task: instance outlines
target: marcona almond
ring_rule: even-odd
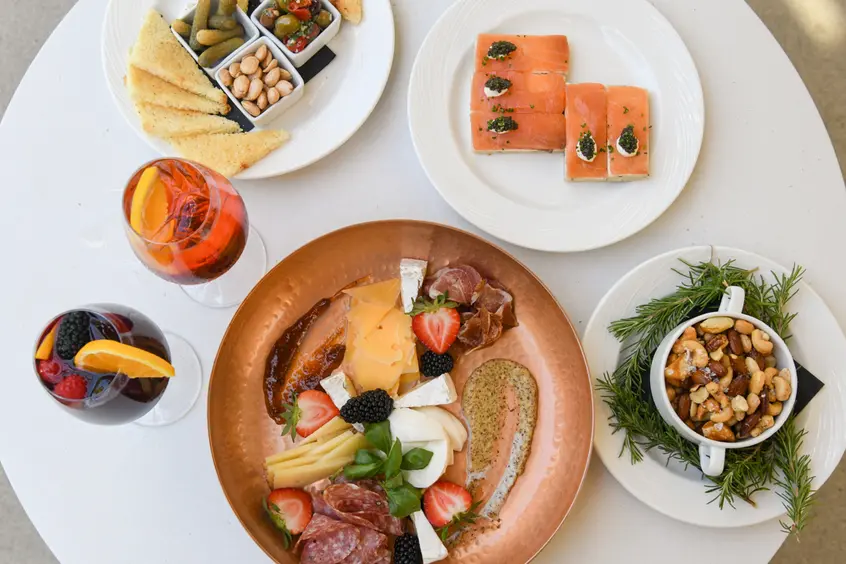
[[[259,69],[254,73],[248,76],[251,81],[254,80],[259,79],[259,80],[263,79],[264,73],[263,69]]]
[[[255,73],[259,68],[259,59],[254,56],[246,56],[241,62],[241,69],[242,73],[249,75]]]
[[[257,51],[256,50],[255,57],[258,59],[263,61],[266,58],[269,51],[266,45],[261,45]]]
[[[274,69],[275,68],[279,68],[279,64],[277,60],[276,59],[272,59],[269,64],[267,64],[264,68],[264,69],[266,73]]]
[[[252,102],[248,101],[243,101],[242,104],[244,108],[248,113],[254,117],[258,117],[262,112],[258,106]]]
[[[269,103],[267,95],[265,92],[262,92],[258,98],[256,103],[260,110],[263,111],[269,106]]]
[[[291,81],[293,77],[291,73],[287,70],[283,68],[280,68],[281,74],[281,78],[282,80]]]
[[[283,97],[289,95],[293,92],[294,88],[293,84],[292,84],[286,80],[281,80],[275,87]]]
[[[234,82],[234,78],[233,77],[228,69],[222,69],[220,72],[220,80],[223,85],[228,88],[231,88]]]
[[[277,68],[273,69],[266,74],[264,78],[264,83],[269,87],[274,87],[280,82],[281,78],[281,71]]]
[[[262,63],[263,67],[268,67],[274,59],[272,52],[268,51],[264,58],[259,57],[262,59]]]
[[[272,105],[276,104],[281,98],[281,96],[278,91],[274,88],[269,88],[267,91],[268,104]]]
[[[264,83],[259,79],[253,79],[250,83],[248,91],[246,96],[246,100],[251,101],[255,101],[260,96],[264,89]]]
[[[234,81],[232,90],[233,94],[237,99],[242,100],[247,94],[249,90],[250,86],[250,81],[245,75],[241,74]]]
[[[238,78],[238,77],[244,73],[242,73],[240,63],[236,62],[231,64],[228,70],[233,78]]]

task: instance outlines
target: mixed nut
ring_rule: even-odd
[[[261,45],[255,53],[244,57],[240,62],[233,63],[227,68],[221,70],[219,76],[221,83],[232,92],[233,96],[240,102],[245,111],[254,117],[258,117],[265,111],[293,92],[295,88],[292,75],[289,71],[279,66],[279,62],[266,45]]]
[[[773,351],[774,345],[769,335],[745,320],[719,316],[708,318],[685,330],[673,346],[664,371],[667,395],[677,415],[688,427],[709,439],[724,442],[754,438],[775,425],[775,418],[783,411],[783,403],[792,396],[791,372],[786,368],[779,369]]]

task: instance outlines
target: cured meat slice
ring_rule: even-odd
[[[608,98],[608,145],[613,148],[613,153],[609,154],[609,180],[632,180],[649,176],[649,99],[647,90],[630,86],[610,86],[607,88]],[[629,157],[622,154],[618,146],[620,137],[630,127],[629,134],[637,140],[637,151]]]
[[[361,539],[358,545],[349,556],[344,559],[341,564],[390,564],[391,560],[391,554],[387,547],[388,544],[386,536],[378,532],[368,528],[360,528]]]
[[[560,152],[565,150],[567,138],[567,123],[570,118],[558,113],[503,114],[489,111],[479,111],[470,113],[471,133],[474,151],[483,153],[537,151]],[[498,133],[489,129],[494,121],[501,117],[512,121],[515,129],[504,133]]]
[[[566,134],[567,146],[565,158],[567,180],[579,181],[605,181],[608,175],[607,140],[607,98],[605,86],[597,83],[567,84]],[[588,143],[593,138],[593,154],[583,153],[580,158],[578,148],[583,138]]]
[[[446,267],[439,270],[431,277],[424,281],[423,293],[433,299],[445,293],[448,295],[449,299],[460,304],[469,305],[476,288],[483,279],[475,268],[467,265],[457,265],[453,267]]]
[[[478,36],[475,57],[475,71],[498,71],[523,71],[537,73],[558,73],[566,78],[569,68],[569,44],[566,36],[560,35],[521,35],[481,34]],[[517,49],[498,59],[489,57],[489,51],[496,42],[509,42]]]
[[[301,564],[340,564],[359,546],[361,539],[360,529],[352,525],[335,520],[320,514],[315,514],[298,541],[296,548],[302,547]]]
[[[313,495],[313,508],[314,512],[357,526],[373,529],[391,535],[403,534],[402,521],[390,515],[387,498],[383,491],[373,491],[354,484],[336,484],[328,487],[321,495]]]
[[[501,317],[493,314],[483,307],[481,307],[474,313],[465,316],[465,320],[458,334],[458,340],[468,348],[468,353],[488,346],[500,338],[503,331],[503,322]]]
[[[472,303],[476,308],[483,308],[494,315],[500,317],[504,328],[516,327],[518,325],[516,317],[513,310],[513,296],[506,290],[494,282],[483,280],[476,289],[473,296]]]
[[[536,113],[563,114],[565,109],[566,89],[566,82],[563,76],[556,74],[536,74],[525,72],[502,71],[498,72],[478,72],[474,74],[471,95],[471,111],[497,111],[497,107],[507,109],[509,113]],[[512,84],[503,93],[493,97],[489,97],[486,91],[486,82],[495,78],[506,80]]]

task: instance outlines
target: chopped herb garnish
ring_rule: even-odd
[[[530,109],[534,109],[535,108],[534,104],[530,104]]]
[[[586,127],[586,123],[584,121],[581,125],[581,128],[585,128]]]
[[[639,143],[633,132],[633,125],[629,125],[623,129],[620,135],[618,142],[619,146],[629,154],[636,154],[637,152]]]
[[[481,127],[479,127],[479,131],[483,131],[483,128]]]
[[[591,161],[595,158],[597,151],[596,143],[590,131],[585,131],[580,135],[577,147],[578,152],[584,160]]]
[[[506,41],[497,41],[492,44],[488,50],[487,57],[492,59],[503,60],[512,53],[518,49],[513,43]]]
[[[512,117],[500,116],[487,122],[487,130],[501,134],[518,129],[518,125]]]
[[[650,124],[649,129],[652,129],[652,125],[651,126]]]
[[[606,151],[606,149],[604,148],[600,148],[598,152],[601,153],[607,152]]]
[[[512,86],[512,81],[497,76],[493,76],[487,80],[485,84],[485,87],[493,91],[502,92],[506,90]]]
[[[609,154],[614,152],[614,148],[613,146],[609,144],[607,147]]]
[[[629,113],[629,108],[625,106],[623,106],[623,114],[625,114]]]

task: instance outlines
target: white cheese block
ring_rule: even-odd
[[[404,312],[409,313],[412,311],[414,303],[418,296],[426,274],[428,262],[420,260],[403,258],[400,263],[401,294]]]
[[[468,433],[462,422],[451,413],[443,408],[435,406],[427,406],[414,409],[417,411],[423,413],[440,423],[446,432],[450,440],[453,450],[458,451],[462,451],[468,437]]]
[[[354,384],[346,374],[342,372],[337,372],[332,375],[322,380],[320,384],[324,391],[329,395],[333,402],[339,410],[353,397],[357,395]],[[352,426],[360,433],[364,433],[364,425],[357,423]]]
[[[419,542],[424,564],[430,564],[445,559],[448,555],[448,551],[441,541],[438,535],[422,511],[418,511],[411,514]]]
[[[454,455],[450,442],[444,433],[444,439],[428,441],[420,443],[403,443],[403,454],[414,448],[420,448],[432,452],[432,457],[429,463],[425,468],[418,470],[402,470],[403,476],[408,483],[417,488],[425,489],[431,486],[440,479],[449,464],[450,457]]]
[[[394,407],[410,408],[415,407],[434,406],[451,404],[457,400],[457,393],[453,382],[449,374],[444,374],[422,384],[395,400]]]
[[[407,443],[416,443],[448,439],[445,430],[438,422],[422,413],[406,408],[395,408],[388,419],[392,436],[401,441],[403,445]]]

